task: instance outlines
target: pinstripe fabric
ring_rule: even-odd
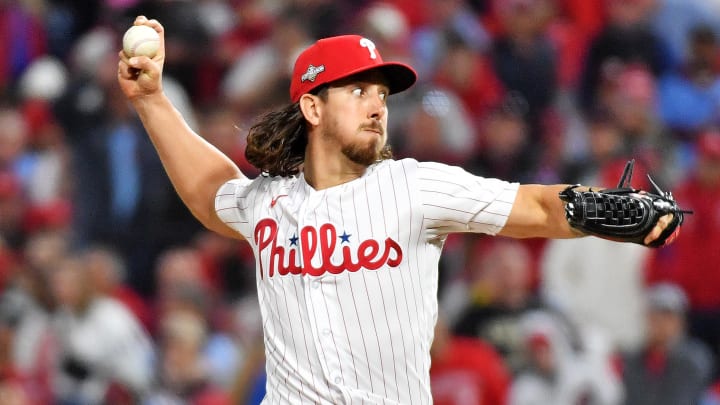
[[[437,265],[446,235],[451,232],[470,232],[497,233],[505,223],[519,185],[474,176],[457,167],[405,159],[384,161],[370,167],[362,178],[318,192],[305,182],[303,177],[276,178],[262,177],[228,182],[218,190],[215,204],[219,217],[248,240],[256,254],[258,295],[262,313],[267,362],[267,395],[263,403],[427,404],[432,402],[429,383],[430,349],[437,312]]]

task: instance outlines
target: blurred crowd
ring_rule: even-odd
[[[432,350],[431,388],[437,405],[720,404],[720,197],[720,0],[93,0],[0,0],[0,404],[187,404],[210,405],[259,403],[264,393],[262,323],[256,298],[254,259],[247,245],[204,231],[178,199],[141,124],[115,84],[122,33],[139,13],[160,20],[166,28],[165,91],[194,129],[228,155],[251,177],[258,173],[244,158],[244,136],[258,115],[288,101],[289,78],[295,56],[318,37],[355,32],[374,40],[384,59],[408,62],[420,73],[417,86],[390,99],[389,137],[395,156],[457,164],[481,176],[528,183],[570,183],[614,187],[628,158],[637,160],[633,187],[655,190],[646,173],[664,190],[672,190],[683,208],[693,210],[674,245],[656,250],[594,238],[557,241],[525,240],[453,235],[448,239],[440,266],[440,312]]]

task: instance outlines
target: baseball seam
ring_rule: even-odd
[[[135,41],[131,47],[131,52],[134,57],[136,50],[136,49],[142,45],[147,42],[160,42],[156,39],[152,38],[142,38],[142,39]]]

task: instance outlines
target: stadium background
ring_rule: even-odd
[[[720,404],[718,353],[720,349],[720,120],[720,2],[715,0],[394,0],[380,1],[282,0],[116,0],[98,1],[0,0],[0,396],[3,404],[168,403],[257,403],[263,389],[261,330],[255,293],[252,255],[246,246],[203,231],[178,200],[142,127],[115,84],[120,36],[138,13],[162,21],[167,31],[166,91],[196,130],[231,157],[248,175],[258,174],[243,158],[245,132],[257,115],[287,101],[288,79],[294,57],[317,37],[358,32],[374,40],[386,60],[409,61],[421,76],[412,91],[390,98],[390,140],[396,155],[457,164],[478,175],[528,183],[564,182],[613,187],[629,157],[638,161],[633,186],[647,188],[645,172],[676,195],[682,206],[694,210],[675,245],[657,251],[590,238],[568,241],[514,240],[460,235],[449,238],[441,265],[441,312],[433,354],[432,387],[438,404],[665,404]]]

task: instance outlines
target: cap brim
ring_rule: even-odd
[[[341,76],[326,82],[319,83],[310,90],[311,91],[321,85],[336,82],[361,73],[368,72],[376,70],[380,72],[387,78],[390,94],[398,93],[408,89],[417,81],[417,74],[413,68],[405,64],[397,62],[385,62],[385,63],[369,66],[365,66],[346,73]]]
[[[390,94],[398,93],[408,89],[417,81],[417,72],[409,66],[401,63],[393,62],[387,62],[374,68],[382,72],[387,78],[390,91]]]

